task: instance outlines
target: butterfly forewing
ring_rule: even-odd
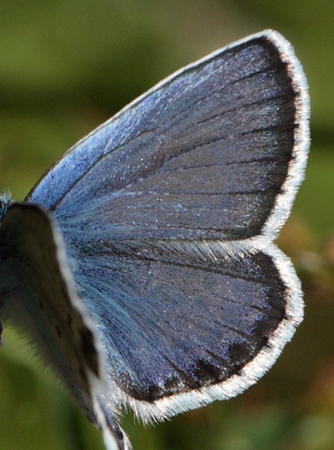
[[[98,231],[100,237],[107,240],[160,239],[220,239],[229,240],[244,239],[259,234],[272,211],[286,179],[295,144],[295,128],[299,126],[296,119],[296,97],[301,95],[301,88],[295,89],[287,65],[282,59],[276,44],[262,35],[247,42],[218,53],[170,78],[135,102],[72,149],[65,156],[29,195],[29,202],[37,202],[52,210],[62,229],[81,227],[87,233]]]

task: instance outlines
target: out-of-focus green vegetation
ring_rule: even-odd
[[[334,3],[322,0],[227,1],[211,0],[140,0],[60,0],[56,2],[4,0],[0,5],[0,192],[10,188],[15,200],[21,200],[46,169],[71,145],[138,95],[178,68],[234,40],[269,27],[281,31],[292,43],[309,79],[312,108],[312,147],[305,181],[298,195],[291,217],[281,233],[280,246],[293,259],[304,286],[306,307],[304,321],[272,370],[258,384],[242,395],[227,402],[217,402],[205,408],[184,414],[154,428],[145,429],[127,417],[123,423],[136,450],[330,450],[334,448],[334,130],[334,49]],[[81,415],[66,393],[33,356],[23,338],[5,328],[3,335],[4,345],[0,352],[0,449],[86,450],[103,448],[101,435]]]

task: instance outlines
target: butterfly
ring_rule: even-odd
[[[190,409],[235,396],[254,384],[274,363],[304,316],[301,286],[291,262],[273,242],[288,217],[298,188],[303,179],[309,146],[309,101],[306,78],[292,47],[278,32],[267,30],[230,45],[173,74],[136,100],[65,153],[41,179],[22,203],[15,203],[7,193],[0,197],[0,320],[25,328],[41,357],[55,371],[91,422],[102,429],[106,448],[110,450],[131,449],[130,441],[119,425],[122,409],[130,407],[144,423],[160,421]]]

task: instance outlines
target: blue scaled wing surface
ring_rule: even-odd
[[[236,395],[257,381],[272,365],[302,319],[303,311],[301,286],[290,261],[273,243],[287,217],[304,174],[309,144],[308,125],[309,107],[306,81],[301,67],[289,43],[277,32],[265,31],[223,49],[167,78],[69,150],[40,181],[27,197],[26,202],[36,204],[51,212],[65,243],[68,264],[74,279],[77,292],[91,316],[103,353],[106,389],[98,394],[99,409],[110,423],[117,419],[115,411],[123,405],[129,405],[144,422],[163,419],[187,410]]]

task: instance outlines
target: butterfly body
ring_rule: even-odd
[[[276,32],[267,31],[225,48],[173,75],[131,104],[68,151],[33,188],[23,205],[11,205],[3,218],[0,230],[0,245],[4,249],[1,261],[10,274],[0,278],[2,316],[27,321],[37,345],[73,394],[90,420],[102,426],[108,449],[127,449],[130,445],[117,423],[120,407],[129,405],[144,422],[160,420],[219,399],[228,399],[249,387],[270,368],[302,319],[303,309],[301,286],[290,261],[273,243],[288,215],[304,172],[308,148],[308,95],[303,72],[289,44]],[[12,311],[18,301],[22,312]],[[8,206],[8,200],[3,202],[3,212]],[[15,289],[15,295],[8,294],[8,289]]]

